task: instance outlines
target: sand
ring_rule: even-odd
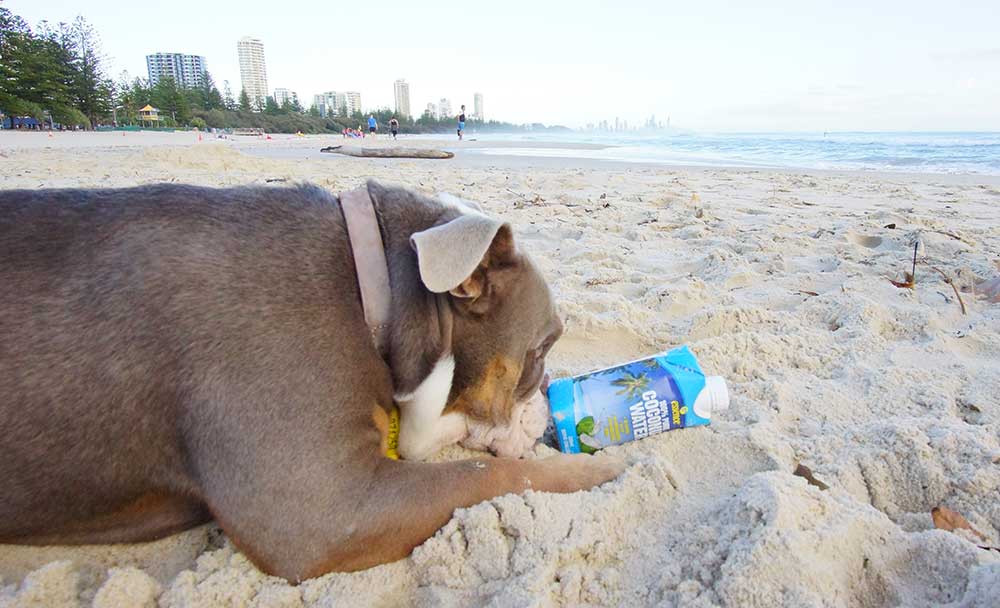
[[[197,134],[103,134],[0,134],[0,186],[7,188],[128,185],[164,181],[217,185],[309,180],[337,192],[372,177],[428,192],[449,191],[477,201],[514,224],[521,245],[533,253],[556,293],[567,330],[548,360],[552,375],[579,373],[687,343],[708,372],[727,377],[733,404],[708,427],[667,433],[612,450],[632,464],[621,478],[596,490],[569,495],[508,495],[457,512],[447,525],[404,560],[352,574],[332,574],[294,586],[260,573],[211,526],[142,546],[86,548],[0,547],[0,607],[17,606],[528,606],[946,606],[970,608],[1000,605],[1000,553],[976,547],[1000,542],[1000,305],[964,292],[965,316],[951,287],[927,266],[933,263],[964,289],[995,277],[1000,256],[1000,180],[989,177],[700,169],[476,156],[473,143],[418,141],[459,150],[454,161],[391,161],[320,155],[314,151],[340,138],[275,136],[273,140],[197,141]],[[988,539],[934,529],[929,510],[940,505],[959,511]],[[914,290],[894,288],[888,278],[901,280],[916,242],[923,256]],[[830,488],[823,491],[791,473],[801,462]],[[438,458],[462,457],[463,450],[452,447]]]

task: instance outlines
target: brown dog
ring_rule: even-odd
[[[115,190],[0,191],[0,542],[46,544],[133,542],[153,539],[214,519],[261,570],[295,581],[334,570],[354,570],[402,558],[447,521],[455,508],[524,489],[570,493],[615,478],[624,465],[607,457],[561,456],[540,460],[490,458],[435,464],[414,461],[480,427],[514,428],[542,378],[544,356],[562,331],[544,281],[529,259],[516,248],[510,228],[457,204],[369,183],[389,264],[392,318],[387,363],[372,344],[360,302],[354,261],[337,198],[313,187],[213,189],[167,185]],[[402,413],[401,460],[385,458],[386,426],[395,397]],[[502,454],[507,442],[483,443]]]

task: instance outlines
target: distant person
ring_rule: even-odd
[[[399,128],[399,124],[398,120],[394,117],[392,117],[389,122],[389,126],[391,134],[394,140],[396,141]]]
[[[457,132],[459,141],[463,139],[463,132],[465,128],[466,115],[465,114],[465,105],[461,105],[461,112],[458,117],[458,125]]]
[[[368,127],[370,135],[374,137],[377,131],[377,122],[374,116],[370,115],[368,122]]]

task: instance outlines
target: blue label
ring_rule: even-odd
[[[695,358],[685,346],[652,357],[570,378],[556,380],[549,387],[548,396],[561,450],[567,453],[590,453],[607,446],[620,444],[687,426],[708,424],[709,420],[696,415],[691,406],[705,384],[704,376]]]

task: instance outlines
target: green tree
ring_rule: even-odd
[[[281,113],[281,107],[276,103],[275,99],[271,96],[267,96],[266,99],[264,110],[263,110],[265,114],[273,116]]]
[[[237,109],[237,104],[233,96],[228,80],[225,80],[223,84],[224,85],[223,92],[223,106],[225,110],[233,111]]]
[[[7,9],[0,6],[0,108],[10,114],[31,115],[41,119],[42,107],[22,97],[25,90],[20,78],[24,72],[24,62],[28,59],[32,37],[30,30],[24,20]]]
[[[249,97],[245,89],[242,89],[239,98],[239,110],[245,112],[249,112],[253,110]]]
[[[75,106],[95,124],[99,118],[105,117],[110,113],[113,94],[113,87],[110,80],[105,77],[103,66],[104,57],[100,49],[100,39],[94,28],[81,16],[77,16],[70,30],[71,38],[75,46],[74,76],[71,89],[75,100]]]
[[[204,80],[201,88],[203,103],[203,109],[207,110],[222,109],[226,106],[223,98],[215,84],[210,73],[206,72],[204,76]]]
[[[168,123],[179,124],[187,124],[191,117],[191,107],[188,99],[183,90],[179,89],[172,77],[163,77],[150,90],[150,103],[160,111],[161,118],[170,117]]]

